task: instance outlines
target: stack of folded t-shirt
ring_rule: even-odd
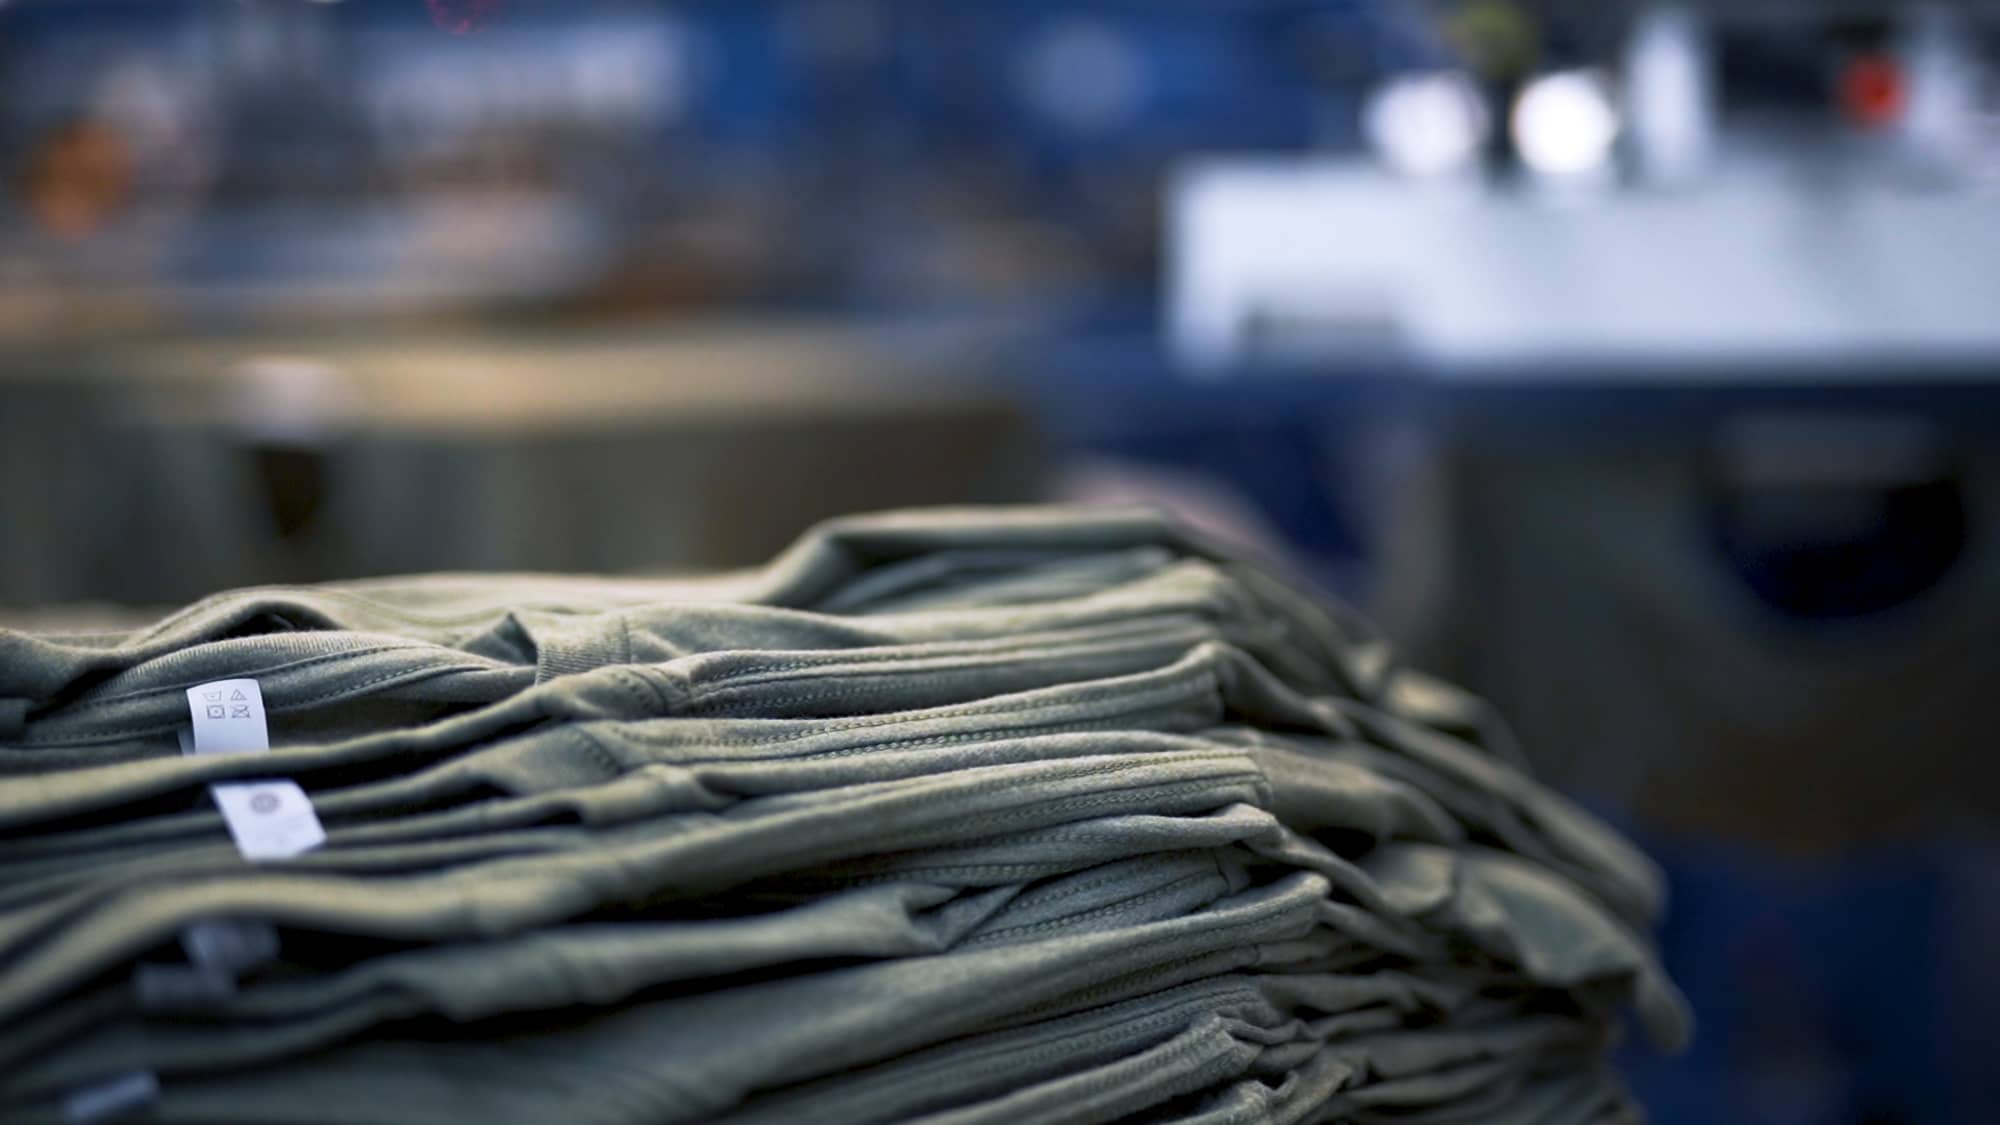
[[[1354,617],[1146,512],[1004,509],[892,513],[825,524],[760,570],[686,581],[449,575],[229,592],[126,633],[62,635],[0,631],[0,1120],[246,1123],[1091,1121],[1599,1122],[1637,1115],[1605,1061],[1626,1011],[1668,1049],[1688,1035],[1689,1017],[1643,936],[1663,907],[1660,873],[1616,833],[1538,783],[1479,701],[1407,669]]]

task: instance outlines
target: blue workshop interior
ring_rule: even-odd
[[[1694,1046],[1672,1059],[1631,1050],[1625,1073],[1658,1125],[1969,1125],[2000,1120],[2000,1085],[1981,1023],[2000,1003],[2000,774],[1982,709],[2000,688],[2000,3],[1674,0],[10,0],[0,12],[0,618],[175,606],[227,587],[449,570],[644,572],[751,565],[829,515],[907,505],[1040,500],[1156,504],[1251,552],[1281,558],[1379,624],[1405,658],[1492,701],[1539,774],[1644,843],[1673,885],[1662,955],[1696,1010]]]

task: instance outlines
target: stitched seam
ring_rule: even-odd
[[[1064,723],[1043,723],[1030,720],[1017,721],[1011,725],[995,724],[983,731],[973,731],[915,739],[879,741],[862,746],[815,752],[781,760],[814,761],[858,756],[880,752],[893,752],[912,748],[989,741],[1002,734],[1025,737],[1110,730],[1128,730],[1135,715],[1147,708],[1136,709],[1103,718]]]
[[[1167,648],[1166,640],[1150,638],[1141,643],[1053,648],[1028,648],[1003,652],[986,652],[958,655],[910,656],[907,652],[893,659],[853,661],[840,660],[794,664],[756,670],[755,679],[752,672],[733,672],[702,684],[704,694],[745,691],[794,679],[820,679],[847,674],[879,677],[900,672],[913,676],[925,674],[949,675],[1009,668],[1025,664],[1046,664],[1055,660],[1093,661]]]
[[[714,686],[749,686],[734,682],[751,676],[835,667],[845,664],[872,665],[909,660],[997,660],[1046,659],[1050,650],[1060,645],[1068,652],[1093,654],[1141,649],[1162,644],[1170,637],[1197,634],[1208,640],[1211,626],[1200,622],[1141,622],[1126,629],[1128,636],[1107,638],[1103,629],[1086,626],[1049,630],[1026,637],[1003,637],[951,643],[949,649],[912,657],[908,649],[928,642],[911,642],[874,653],[850,649],[733,670],[710,682]]]
[[[866,744],[760,761],[783,761],[804,762],[830,760],[902,751],[913,748],[989,741],[1001,736],[1035,737],[1068,733],[1083,733],[1105,730],[1128,730],[1133,716],[1149,708],[1150,704],[1100,718],[1065,723],[1018,720],[1010,724],[996,723],[981,730],[911,739],[876,740]]]
[[[778,707],[837,699],[853,698],[851,690],[821,690],[780,696],[774,699],[750,702],[772,707]],[[1124,694],[1115,691],[1099,690],[1096,694],[1075,700],[1080,703],[1094,702]],[[996,707],[995,710],[1010,711],[1026,709],[1037,706],[1038,701],[1021,701]],[[975,713],[976,704],[970,704],[943,716],[948,717],[958,714]],[[849,724],[858,727],[876,725],[871,722],[863,721]],[[744,703],[725,704],[723,709],[740,708]]]
[[[176,624],[204,613],[229,606],[232,600],[266,598],[280,602],[302,603],[313,597],[330,597],[379,611],[384,616],[407,621],[441,625],[466,624],[491,619],[505,612],[491,607],[455,615],[427,615],[353,591],[326,587],[315,587],[303,592],[296,587],[275,585],[244,588],[204,599],[164,618],[137,636],[138,640],[157,636]],[[1186,595],[1186,605],[1175,609],[1190,612],[1212,611],[1226,612],[1229,606],[1214,588],[1214,580],[1230,581],[1233,577],[1222,569],[1205,570],[1213,579]],[[607,610],[591,609],[577,610],[571,602],[518,602],[510,604],[510,609],[524,608],[581,617],[620,612],[633,607],[628,606]]]
[[[1044,889],[1039,892],[1030,892],[1014,902],[1012,907],[1049,905],[1065,901],[1104,887],[1129,882],[1129,875],[1118,873]]]
[[[1207,875],[1192,875],[1183,877],[1153,890],[1084,912],[991,931],[968,940],[966,946],[994,942],[1012,935],[1027,935],[1072,927],[1150,903],[1166,897],[1179,888],[1206,879]]]
[[[1065,1041],[1103,1030],[1096,1027],[1081,1027],[1060,1041],[1025,1051],[1003,1047],[990,1047],[983,1057],[995,1055],[1009,1059],[1032,1059],[1040,1061],[1068,1053],[1064,1047]],[[1012,1014],[1016,1018],[1060,1007],[1071,1007],[1079,1002],[1086,1009],[1103,1005],[1090,1005],[1090,998],[1106,994],[1106,989],[1091,989],[1082,993],[1073,993]],[[939,1069],[965,1069],[976,1066],[983,1059],[939,1059],[903,1080],[913,1084]],[[1183,1007],[1196,1007],[1196,1001],[1188,1001],[1188,1005],[1177,1005],[1172,1009],[1136,1018],[1136,1027],[1153,1027],[1158,1023],[1171,1023],[1187,1017]],[[1206,937],[1215,937],[1264,923],[1265,919],[1260,917],[1226,924],[1207,933]],[[1170,970],[1169,966],[1142,971],[1142,977],[1157,977]],[[1200,1040],[1177,1048],[1175,1053],[1192,1053]],[[1258,999],[1248,988],[1237,994],[1251,1001]],[[1214,999],[1206,999],[1206,1005],[1214,1006]],[[1139,972],[1129,977],[1141,977]]]
[[[433,650],[436,646],[414,644],[410,645],[379,645],[321,655],[265,667],[259,671],[236,674],[226,678],[261,678],[344,659],[390,652]],[[195,680],[168,686],[138,689],[96,699],[80,701],[62,708],[62,714],[80,714],[124,701],[171,695],[210,680]]]
[[[956,846],[960,849],[978,847],[982,840],[1002,839],[1004,844],[1016,846],[1055,843],[1117,843],[1128,839],[1124,835],[1070,825],[1057,825],[1011,835],[1011,839],[1003,834],[978,838]],[[906,868],[892,864],[878,874],[870,873],[870,880],[905,878],[915,874],[972,871],[1044,873],[1053,863],[1064,861],[1041,860],[999,863],[945,863],[916,868]],[[1203,755],[1202,760],[1213,760],[1231,756],[1226,754]],[[864,859],[844,861],[851,864],[871,862]]]
[[[1142,646],[1107,647],[1088,651],[1069,650],[1057,653],[1025,653],[1000,660],[985,657],[961,667],[933,667],[900,669],[879,666],[866,669],[814,666],[813,674],[768,678],[755,683],[711,683],[703,685],[691,704],[725,710],[766,703],[754,695],[747,699],[730,699],[770,685],[798,681],[839,680],[845,678],[894,678],[899,684],[934,685],[973,680],[1026,667],[1040,667],[1056,659],[1086,665],[1077,674],[1090,675],[1089,666],[1136,656],[1161,646],[1152,643]],[[781,697],[774,705],[850,697],[855,687],[851,684],[827,691]]]
[[[639,677],[620,668],[619,674],[607,677],[609,684],[632,704],[635,714],[657,714],[647,708],[648,700],[657,696],[645,684],[637,682]]]
[[[964,872],[982,872],[989,878],[1002,876],[1039,877],[1052,873],[1051,868],[1055,861],[1039,863],[962,865],[904,869],[892,869],[881,872],[838,877],[811,878],[800,880],[807,885],[840,887],[867,886],[916,878],[934,878],[948,881]]]
[[[1122,975],[1112,982],[1074,994],[1069,999],[1075,1003],[1087,1007],[1102,1006],[1102,997],[1113,996],[1129,987],[1142,986],[1147,982],[1166,976],[1179,969],[1177,963],[1153,966]],[[1266,915],[1225,924],[1205,932],[1203,936],[1218,939],[1234,932],[1269,924],[1271,918]],[[1212,954],[1228,947],[1226,942],[1216,941],[1201,954],[1184,954],[1181,959]],[[1034,1006],[1022,1015],[1046,1013],[1062,1000]],[[1278,915],[1283,911],[1273,908],[1266,908],[1269,915]]]
[[[1115,761],[1079,769],[1067,770],[1049,781],[1063,782],[1134,772],[1152,764],[1127,761]],[[961,821],[963,826],[1018,819],[1046,808],[1056,811],[1066,811],[1072,806],[1059,802],[1049,806],[1037,806],[1000,810]],[[1020,783],[1015,779],[997,778],[978,782],[962,791],[964,796],[980,796],[1014,787]],[[1191,764],[1214,763],[1243,760],[1239,755],[1224,752],[1191,754],[1183,760]],[[1181,789],[1207,786],[1211,780],[1176,783],[1171,790],[1162,791],[1162,795]],[[1158,783],[1141,783],[1128,788],[1138,790],[1152,789]],[[1098,795],[1115,801],[1124,799],[1122,792]],[[1070,798],[1070,800],[1097,801],[1097,797]]]
[[[955,734],[929,736],[918,739],[884,740],[862,745],[817,752],[774,760],[804,762],[836,759],[919,748],[989,741],[1000,735],[1033,732],[1039,734],[1076,733],[1105,729],[1124,729],[1130,717],[1128,713],[1103,719],[1066,724],[1042,724],[1031,721],[1023,721],[1010,726],[995,725],[983,731],[968,731]]]
[[[368,689],[392,682],[411,682],[462,671],[483,670],[472,666],[463,666],[455,668],[403,670],[347,685],[315,696],[288,701],[274,706],[267,705],[267,714],[285,714],[295,712],[315,705],[364,693]],[[93,743],[136,734],[154,734],[173,729],[179,725],[178,721],[155,722],[150,724],[89,732],[84,734],[48,738],[22,745],[69,745]]]
[[[920,868],[896,868],[884,874],[905,875],[918,872],[974,871],[1040,870],[1054,863],[1068,862],[1063,860],[1049,859],[1038,861],[1020,861],[1005,863],[978,863],[946,864]]]
[[[1048,700],[1015,700],[1004,703],[986,701],[898,714],[806,723],[807,729],[788,734],[754,737],[742,740],[738,745],[753,746],[780,745],[829,734],[913,724],[919,722],[968,718],[1003,717],[1052,705]],[[1190,697],[1214,693],[1220,689],[1214,668],[1204,665],[1189,680],[1158,685],[1138,691],[1124,691],[1108,687],[1090,688],[1070,698],[1054,702],[1054,706],[1086,706],[1111,700],[1125,700],[1133,704],[1132,711],[1157,698],[1185,695]],[[668,740],[648,740],[641,732],[629,735],[641,744],[672,745]],[[1104,718],[1078,721],[1101,722],[1129,712],[1122,710]],[[926,736],[926,738],[959,738],[963,735]],[[846,753],[852,749],[818,752],[826,754]]]
[[[1010,842],[1016,844],[1083,843],[1114,843],[1128,838],[1125,834],[1104,832],[1100,830],[1061,825],[1035,830],[1018,835]],[[987,837],[968,841],[956,846],[975,849],[994,837]],[[1176,848],[1182,851],[1189,850],[1185,848]]]
[[[765,699],[752,694],[749,698],[719,698],[735,694],[754,691],[758,684],[719,689],[704,687],[690,702],[690,706],[725,712],[741,710],[747,707],[783,707],[795,704],[854,699],[854,684],[822,690],[783,695],[775,699]],[[882,672],[863,673],[874,678],[891,677],[897,687],[922,687],[980,679],[997,670],[993,665],[980,667],[904,673]],[[815,676],[798,678],[804,680],[844,679],[852,673],[827,672]],[[1018,661],[1006,667],[1017,666],[1026,661]]]
[[[524,609],[583,617],[615,612],[620,610],[575,609],[573,603],[510,602],[506,608],[490,607],[455,615],[423,614],[351,591],[320,587],[301,593],[297,588],[279,585],[239,589],[199,602],[165,618],[141,635],[140,639],[157,636],[173,625],[211,610],[228,606],[234,598],[266,598],[302,608],[311,597],[330,597],[377,611],[383,616],[409,622],[439,625],[467,624],[503,617],[508,612]],[[313,632],[340,631],[336,630],[307,630]]]
[[[1095,688],[1067,699],[1056,701],[1056,705],[1083,706],[1110,701],[1141,701],[1178,694],[1197,695],[1215,692],[1220,689],[1215,668],[1205,665],[1186,683],[1172,682],[1135,692],[1112,687]],[[921,717],[925,719],[1001,716],[1050,706],[1052,701],[1018,699],[1003,705],[987,701],[955,707],[931,710]],[[793,741],[824,733],[870,728],[917,721],[906,714],[892,717],[879,716],[829,724],[813,724],[818,728],[762,741],[765,745]],[[815,696],[772,701],[776,707],[840,696],[836,693],[821,693]]]
[[[1202,793],[1230,783],[1251,780],[1250,774],[1221,775],[1201,781],[1162,787],[1140,784],[1117,792],[1040,806],[1033,806],[989,814],[964,822],[968,825],[1004,824],[1035,817],[1046,812],[1067,813],[1124,805],[1143,796],[1158,800],[1170,800],[1178,797]]]
[[[1229,596],[1236,583],[1226,574],[1205,563],[1182,562],[1163,571],[1081,597],[1042,604],[1050,607],[1063,605],[1065,601],[1082,608],[1074,611],[1084,616],[1094,611],[1106,615],[1160,611],[1222,616],[1241,609],[1242,598]],[[936,614],[955,621],[981,614],[981,609],[956,606],[924,608],[868,615],[874,620],[884,622]],[[1198,587],[1179,588],[1185,581],[1168,576],[1191,573],[1198,576]]]
[[[614,753],[599,740],[598,736],[581,724],[570,727],[580,738],[581,746],[586,755],[602,768],[607,778],[617,779],[627,774]]]
[[[1025,1050],[1010,1045],[991,1045],[972,1053],[970,1058],[942,1058],[928,1061],[885,1084],[888,1090],[870,1089],[869,1095],[898,1094],[913,1086],[922,1087],[932,1085],[939,1070],[961,1075],[969,1073],[976,1078],[1008,1073],[1024,1065],[1033,1065],[1072,1054],[1071,1044],[1076,1040],[1094,1037],[1118,1029],[1140,1034],[1186,1023],[1190,1017],[1231,998],[1255,1002],[1258,998],[1250,989],[1239,989],[1231,996],[1182,1001],[1169,1009],[1113,1021],[1107,1025],[1089,1022],[1055,1039]],[[1174,1057],[1192,1053],[1203,1044],[1198,1040],[1179,1045],[1169,1053]],[[1202,1069],[1206,1070],[1228,1061],[1224,1058]]]
[[[646,714],[671,715],[675,709],[673,700],[663,685],[650,676],[643,674],[637,667],[625,666],[614,669],[611,679],[631,686],[636,698],[641,695],[652,703],[654,709],[644,710]],[[642,700],[640,708],[645,709],[646,705]]]
[[[227,609],[234,601],[264,598],[313,611],[303,604],[313,597],[329,597],[374,610],[384,617],[429,625],[463,625],[495,619],[510,610],[528,609],[580,618],[624,612],[633,606],[622,606],[611,609],[576,609],[573,602],[515,602],[506,610],[490,607],[454,615],[423,614],[353,591],[321,587],[302,592],[297,588],[279,585],[239,589],[205,599],[168,616],[135,637],[135,642],[159,636],[175,625],[208,612]],[[1188,595],[1185,605],[1168,604],[1174,612],[1228,612],[1229,604],[1208,585]],[[1216,569],[1215,578],[1230,581],[1231,575]],[[251,611],[248,605],[234,608],[237,613]],[[1062,600],[1089,601],[1095,594],[1085,598]],[[886,614],[884,619],[909,614]],[[979,612],[975,610],[960,610],[961,614]],[[339,630],[308,630],[322,632]]]

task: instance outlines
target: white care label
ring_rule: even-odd
[[[192,714],[195,753],[261,752],[269,749],[268,729],[260,687],[254,679],[235,679],[200,685],[186,690]]]
[[[192,923],[182,930],[181,943],[190,961],[196,965],[233,976],[244,971],[262,966],[277,957],[279,939],[276,930],[269,923],[239,919],[209,919]]]
[[[325,842],[325,833],[307,796],[295,782],[283,778],[212,784],[210,790],[242,855],[253,860],[290,858]],[[237,679],[205,684],[186,689],[193,723],[191,736],[184,736],[183,751],[199,755],[222,753],[258,753],[270,749],[262,693],[255,680]]]
[[[290,858],[324,843],[326,835],[307,797],[296,783],[286,780],[216,784],[210,789],[243,856],[253,860]]]
[[[157,1076],[149,1071],[131,1071],[76,1091],[63,1100],[64,1117],[75,1125],[92,1125],[128,1114],[156,1100],[161,1092]]]

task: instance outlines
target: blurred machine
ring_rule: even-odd
[[[1670,827],[1832,852],[1965,816],[2000,814],[2000,778],[1963,754],[1991,623],[2000,620],[2000,438],[1989,409],[2000,396],[2000,195],[1986,173],[2000,155],[2000,122],[1975,95],[1988,66],[1972,26],[1930,9],[1891,26],[1881,50],[1823,38],[1825,84],[1801,83],[1774,106],[1769,83],[1735,99],[1718,44],[1771,38],[1671,8],[1634,23],[1620,98],[1588,69],[1542,73],[1491,112],[1473,75],[1391,79],[1376,92],[1375,160],[1207,161],[1185,170],[1173,194],[1167,330],[1176,355],[1196,378],[1249,382],[1273,370],[1405,384],[1396,419],[1424,449],[1382,529],[1380,609],[1422,658],[1492,694],[1560,778]],[[1793,779],[1818,767],[1820,800],[1788,801]],[[1458,147],[1411,155],[1407,128]],[[1482,132],[1511,133],[1510,155],[1495,164]],[[1937,718],[1922,731],[1896,729],[1913,707]],[[1892,740],[1902,746],[1892,769],[1877,751]],[[1739,800],[1707,799],[1723,783]]]
[[[1220,394],[1346,403],[1348,433],[1383,435],[1362,472],[1381,497],[1368,530],[1374,612],[1412,656],[1492,698],[1545,774],[1650,832],[1671,860],[1677,899],[1668,952],[1706,1018],[1695,1058],[1639,1078],[1658,1120],[1802,1125],[1991,1121],[2000,1104],[1977,1026],[2000,988],[1986,961],[1994,932],[1976,857],[2000,816],[2000,772],[1984,749],[1990,670],[2000,658],[2000,186],[1992,27],[1975,7],[1681,5],[1599,25],[1565,46],[1541,38],[1536,63],[1418,70],[1380,82],[1362,112],[1371,153],[1339,158],[1204,160],[1183,168],[1169,203],[1165,341],[1185,377]]]
[[[1673,827],[1832,850],[1932,826],[1938,817],[2000,814],[2000,778],[1961,752],[1979,724],[1970,713],[2000,605],[2000,325],[2000,196],[1750,177],[1672,193],[1614,192],[1583,200],[1463,187],[1422,191],[1369,167],[1265,164],[1196,168],[1176,195],[1172,339],[1201,378],[1254,380],[1260,367],[1410,383],[1397,417],[1428,449],[1382,529],[1380,611],[1423,659],[1493,694],[1558,777]],[[1792,784],[1816,772],[1819,800],[1791,802]],[[1896,729],[1913,706],[1938,718],[1923,732]],[[1708,799],[1725,778],[1735,802]],[[1901,745],[1892,769],[1877,748]]]
[[[1619,380],[1742,382],[1754,377],[1788,381],[1987,377],[2000,357],[2000,320],[1992,316],[1992,297],[2000,291],[2000,193],[1918,191],[1762,169],[1677,192],[1625,191],[1577,200],[1459,185],[1418,187],[1357,161],[1196,165],[1177,183],[1169,316],[1177,351],[1200,370],[1370,353],[1448,382]]]

